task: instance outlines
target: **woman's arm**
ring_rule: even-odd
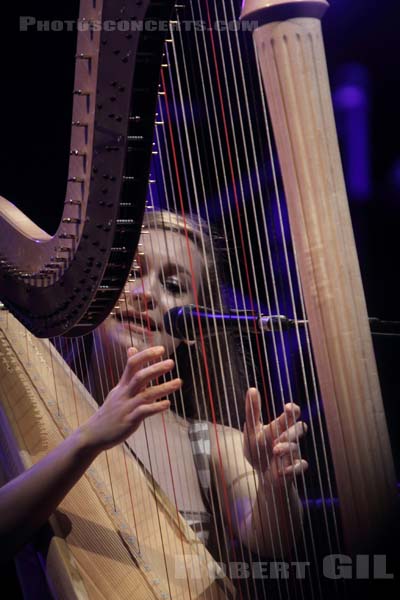
[[[280,558],[288,554],[301,530],[302,522],[302,506],[294,482],[295,476],[305,471],[308,466],[307,462],[299,457],[298,441],[306,432],[306,425],[299,420],[300,410],[298,406],[293,404],[285,404],[284,411],[276,420],[265,426],[260,423],[260,407],[259,393],[254,389],[250,389],[246,397],[246,423],[243,434],[237,430],[228,428],[221,429],[211,434],[213,469],[225,518],[231,520],[234,533],[251,551],[263,556]]]
[[[178,379],[146,388],[147,384],[171,370],[175,364],[171,359],[159,362],[164,352],[164,347],[153,347],[138,353],[133,348],[129,349],[127,364],[120,381],[107,397],[104,403],[94,415],[44,458],[27,471],[0,489],[0,538],[1,558],[6,559],[12,556],[48,518],[101,451],[108,449],[123,441],[136,430],[144,418],[166,410],[170,404],[168,400],[157,401],[180,388],[182,381]]]

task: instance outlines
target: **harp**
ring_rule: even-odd
[[[78,51],[73,133],[66,207],[57,242],[42,233],[4,201],[2,205],[2,301],[36,336],[77,335],[89,332],[115,306],[131,269],[145,203],[133,204],[131,199],[145,196],[150,145],[137,157],[141,147],[152,142],[151,129],[155,110],[166,134],[156,131],[156,143],[162,161],[154,166],[167,191],[169,211],[200,212],[208,219],[207,206],[199,204],[193,181],[199,179],[201,194],[218,196],[217,209],[210,204],[211,217],[217,215],[232,240],[230,252],[244,269],[251,264],[269,272],[259,287],[235,271],[232,278],[242,292],[233,297],[237,315],[241,312],[238,297],[248,296],[247,311],[258,316],[262,302],[274,313],[280,306],[273,284],[273,271],[264,208],[265,192],[256,173],[256,183],[235,183],[241,160],[249,176],[253,164],[260,168],[258,149],[249,159],[243,146],[250,112],[248,101],[259,83],[257,70],[247,90],[225,82],[236,70],[245,77],[235,34],[224,41],[233,62],[230,67],[221,53],[221,34],[204,38],[214,14],[206,2],[188,5],[187,20],[199,27],[192,48],[206,68],[200,72],[196,100],[204,99],[203,119],[217,140],[212,147],[206,134],[206,152],[197,151],[201,131],[190,130],[185,116],[179,129],[177,123],[185,95],[193,89],[184,76],[161,74],[160,87],[157,75],[164,37],[156,34],[149,51],[147,33],[134,39],[139,68],[115,79],[119,94],[107,91],[104,101],[91,101],[102,72],[107,86],[112,61],[133,60],[131,38],[121,35],[127,49],[104,59],[102,52],[113,43],[98,35],[83,37]],[[298,299],[288,303],[299,360],[312,383],[302,383],[305,406],[311,389],[315,395],[315,422],[311,421],[314,452],[307,459],[318,461],[320,448],[329,453],[321,419],[326,420],[341,516],[334,507],[331,478],[318,472],[327,545],[332,552],[344,542],[351,551],[367,548],[375,541],[394,505],[395,485],[394,472],[338,152],[319,21],[328,3],[326,1],[246,2],[242,22],[256,22],[254,41],[279,155],[293,242],[302,284],[294,284]],[[207,565],[210,558],[164,493],[138,466],[132,466],[130,449],[122,447],[103,457],[59,510],[73,523],[70,533],[54,518],[55,535],[47,562],[51,584],[67,597],[85,592],[90,597],[123,597],[135,588],[137,597],[231,597],[235,589],[214,565],[193,578],[193,564]],[[4,428],[7,451],[11,453],[10,422],[25,461],[34,460],[95,409],[89,395],[47,342],[36,340],[6,313],[2,316],[2,392],[6,398]],[[292,368],[285,353],[285,334],[278,318],[268,341],[257,331],[238,332],[246,351],[259,368],[265,406],[277,386],[291,400],[297,390],[283,374]],[[294,558],[316,554],[315,523],[307,505],[300,540],[294,543]],[[130,3],[136,21],[169,19],[171,3]],[[89,20],[113,18],[126,4],[95,2],[82,3],[82,17]],[[167,64],[180,63],[186,74],[183,28],[171,30],[172,43],[164,53]],[[211,186],[193,163],[221,165],[222,159],[213,153],[219,145],[225,164]],[[265,597],[265,581],[246,581],[239,594],[243,597]],[[214,319],[202,327],[191,357],[200,361],[203,336],[213,339]],[[123,520],[127,512],[133,521],[136,507],[149,517],[132,538],[132,527]],[[161,544],[141,552],[135,544],[151,545],[148,523],[158,522]],[[227,24],[237,13],[225,1],[215,15]],[[175,584],[170,574],[177,569],[171,557],[182,556],[185,576]],[[317,594],[322,584],[318,575],[304,583],[292,583]],[[142,96],[144,88],[162,92],[158,108]],[[90,498],[81,517],[75,515],[78,495]],[[204,97],[225,109],[210,118]],[[79,349],[80,342],[67,340],[53,344],[59,349]],[[93,541],[101,538],[100,564],[95,565]],[[277,382],[271,381],[270,370],[263,366],[268,357],[277,370]],[[286,218],[277,193],[275,218],[281,222]],[[135,160],[130,161],[124,151],[124,141],[132,142]],[[280,265],[288,281],[297,268],[288,263]],[[217,342],[210,350],[217,366],[222,354]],[[183,195],[179,173],[194,200],[191,204]],[[253,205],[240,205],[246,184]],[[313,360],[317,371],[323,410],[313,378]],[[223,186],[234,199],[234,211],[224,200]],[[190,167],[186,172],[177,151],[178,143]],[[140,96],[134,95],[135,110],[130,109],[129,94],[132,87]],[[128,503],[132,490],[141,489],[141,498]],[[32,252],[33,240],[42,239],[41,252]],[[265,411],[274,417],[280,397]],[[306,366],[302,346],[311,355],[309,333],[313,355]],[[112,553],[105,547],[108,540],[118,568],[111,570]],[[156,192],[150,186],[150,203],[157,206]],[[236,123],[241,136],[235,138],[229,123]],[[205,78],[213,82],[214,92],[205,90]],[[285,583],[277,582],[280,594],[289,592]],[[205,60],[206,51],[216,59],[211,67]],[[194,119],[195,102],[190,102],[189,119]],[[251,147],[258,145],[254,135],[246,138]],[[185,22],[178,8],[175,24]],[[271,301],[264,292],[269,286],[274,290]],[[102,175],[108,175],[106,200]],[[300,321],[307,321],[305,335],[299,328]],[[96,535],[89,530],[96,514]],[[181,252],[186,251],[188,225]],[[266,110],[260,93],[260,114]],[[241,425],[233,418],[223,424]],[[321,461],[328,472],[329,457]],[[146,229],[152,229],[151,210]],[[22,466],[15,458],[14,473]],[[307,483],[300,483],[307,498]],[[120,475],[128,463],[126,479]],[[170,552],[162,547],[170,539]],[[140,254],[135,269],[141,271]],[[153,564],[146,561],[151,549]],[[224,498],[216,498],[216,510]],[[241,547],[235,562],[243,556]],[[123,489],[116,491],[119,479]]]

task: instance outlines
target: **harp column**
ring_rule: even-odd
[[[244,4],[241,18],[258,22],[254,40],[268,103],[284,184],[293,239],[298,259],[314,355],[323,402],[339,498],[341,515],[346,545],[349,550],[356,550],[374,542],[391,512],[395,497],[395,475],[354,239],[339,152],[327,72],[320,20],[329,4],[324,0],[248,0]]]

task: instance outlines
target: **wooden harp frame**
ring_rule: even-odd
[[[82,0],[79,21],[88,25],[78,30],[69,169],[63,215],[55,235],[49,236],[6,199],[0,197],[0,210],[3,234],[0,243],[0,293],[3,302],[35,335],[45,337],[64,334],[71,336],[87,334],[109,314],[119,297],[130,271],[141,229],[149,171],[159,74],[165,32],[159,30],[148,32],[145,28],[125,34],[103,28],[96,30],[90,23],[117,21],[125,15],[138,22],[169,20],[173,2],[136,1]]]
[[[273,126],[282,172],[291,228],[300,269],[300,275],[319,381],[325,410],[347,547],[354,550],[374,541],[387,527],[393,513],[396,486],[394,469],[358,261],[340,158],[320,23],[320,19],[329,4],[324,0],[268,1],[249,0],[244,7],[242,18],[258,18],[263,24],[255,31],[254,38]]]

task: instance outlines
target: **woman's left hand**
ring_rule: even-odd
[[[244,456],[256,471],[264,473],[269,471],[275,482],[283,481],[282,477],[293,477],[305,471],[308,467],[308,463],[300,457],[299,441],[307,431],[307,425],[299,420],[300,414],[300,407],[293,403],[286,403],[283,413],[267,425],[262,425],[261,418],[260,396],[256,388],[250,388],[246,395],[246,422],[244,426]]]

